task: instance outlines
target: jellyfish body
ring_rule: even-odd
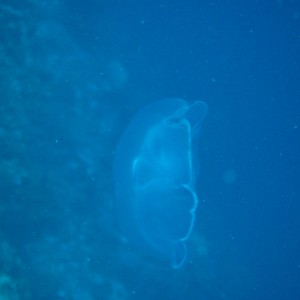
[[[171,98],[155,102],[142,109],[132,120],[123,134],[115,152],[114,167],[115,195],[115,208],[118,221],[125,236],[135,249],[145,256],[149,256],[166,263],[175,268],[180,268],[186,260],[186,247],[185,243],[193,229],[198,199],[195,189],[196,177],[196,159],[194,151],[201,123],[207,112],[207,105],[201,101],[196,101],[189,103],[182,99],[176,98]]]

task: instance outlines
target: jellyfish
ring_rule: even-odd
[[[197,177],[198,160],[196,156],[196,152],[201,124],[207,112],[207,104],[201,101],[188,102],[179,98],[168,98],[150,104],[137,113],[124,132],[116,148],[114,159],[114,170],[115,210],[118,223],[126,238],[136,251],[145,257],[151,257],[176,269],[180,268],[184,265],[187,255],[186,242],[192,231],[195,221],[198,198],[195,188]]]

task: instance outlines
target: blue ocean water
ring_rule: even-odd
[[[80,0],[49,1],[25,0],[19,3],[15,1],[2,1],[0,5],[1,38],[0,59],[0,299],[106,299],[110,300],[153,299],[300,299],[300,206],[299,157],[300,135],[300,2],[295,0],[257,1],[155,1]],[[115,149],[123,131],[137,111],[148,104],[168,97],[179,97],[190,101],[199,99],[207,103],[210,111],[203,123],[197,155],[197,193],[200,199],[194,229],[188,242],[189,257],[183,269],[176,270],[146,258],[131,247],[119,228],[114,209],[114,192],[112,168]]]

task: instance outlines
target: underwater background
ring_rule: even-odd
[[[0,5],[0,300],[57,299],[79,300],[222,299],[300,299],[300,42],[300,2],[296,0],[253,1],[143,0],[66,0],[60,1],[38,0],[1,0]],[[194,229],[188,242],[188,260],[183,268],[175,270],[134,251],[119,228],[114,211],[114,183],[112,169],[115,149],[124,130],[136,112],[149,103],[169,97],[206,101],[209,111],[203,122],[197,151],[198,163],[197,191],[199,200]]]

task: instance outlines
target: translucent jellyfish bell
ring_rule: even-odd
[[[129,241],[142,255],[152,257],[160,261],[165,262],[175,268],[180,268],[184,263],[187,254],[185,242],[189,237],[194,225],[198,198],[194,187],[196,180],[195,161],[194,157],[195,141],[199,134],[201,123],[207,112],[207,106],[204,102],[198,101],[188,103],[182,99],[170,98],[150,104],[140,111],[132,120],[123,134],[116,150],[114,164],[115,196],[115,205],[117,217],[122,230]]]

